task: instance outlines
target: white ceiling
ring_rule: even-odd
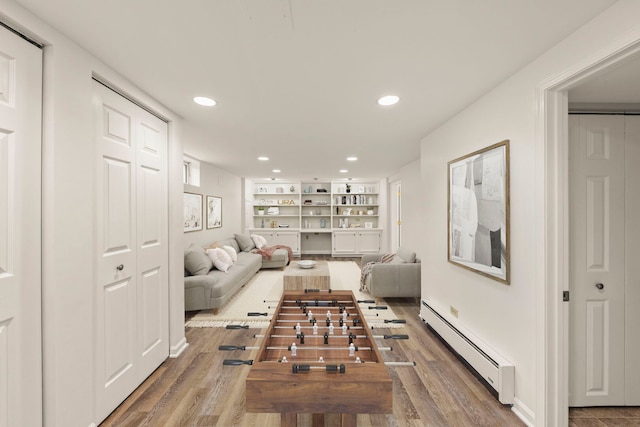
[[[206,135],[203,141],[184,140],[186,153],[243,177],[258,178],[272,177],[271,168],[282,169],[281,177],[339,179],[338,169],[349,168],[348,178],[384,177],[397,172],[399,168],[419,158],[419,140],[428,133],[609,6],[614,0],[159,0],[15,0],[112,67]],[[379,96],[392,93],[401,97],[399,105],[382,108],[375,103]],[[196,94],[214,97],[219,104],[212,108],[199,107],[191,101]],[[348,164],[345,159],[349,155],[359,156],[359,162]],[[258,154],[272,158],[267,164],[257,162]]]
[[[582,105],[592,103],[598,104],[604,107],[612,110],[616,109],[614,104],[619,104],[621,109],[631,108],[637,110],[640,106],[640,55],[635,56],[606,69],[599,75],[587,82],[569,91],[569,103]]]

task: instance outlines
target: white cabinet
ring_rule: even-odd
[[[380,253],[381,233],[379,230],[362,230],[357,232],[357,252],[361,254],[370,253]]]
[[[381,230],[351,230],[339,231],[337,230],[333,232],[333,249],[332,253],[334,256],[345,255],[359,255],[367,253],[380,253]]]
[[[256,234],[265,237],[269,246],[278,245],[282,245],[289,246],[294,254],[295,255],[299,255],[300,251],[300,235],[299,231],[275,229],[277,230],[253,230],[251,234]]]
[[[333,255],[346,254],[355,254],[357,246],[356,239],[357,241],[357,233],[354,231],[333,231]]]

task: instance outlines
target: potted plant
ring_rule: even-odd
[[[264,215],[264,208],[263,206],[259,206],[258,209],[258,215]]]

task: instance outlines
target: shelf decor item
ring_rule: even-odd
[[[264,215],[264,208],[263,206],[259,206],[258,209],[258,215]]]
[[[185,192],[183,196],[184,224],[184,232],[189,232],[202,230],[203,227],[202,222],[202,195],[198,194]]]
[[[448,162],[448,261],[452,263],[508,285],[510,278],[509,207],[509,139]]]
[[[222,227],[222,198],[215,196],[207,196],[206,198],[207,202],[206,206],[207,218],[207,229],[218,228]]]

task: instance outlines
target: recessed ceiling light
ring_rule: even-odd
[[[389,96],[384,96],[378,99],[378,104],[382,106],[388,106],[396,104],[399,100],[399,97],[394,95],[387,95]]]
[[[273,169],[272,172],[275,173],[279,173],[282,171],[279,169]]]
[[[257,158],[260,161],[268,161],[269,159],[270,158],[265,156],[261,156]]]
[[[214,106],[218,103],[215,100],[207,97],[199,96],[193,97],[193,101],[198,104],[204,106]]]
[[[338,172],[343,173],[348,173],[348,170],[344,169],[342,169]]]
[[[351,157],[347,157],[346,160],[351,162],[359,160],[358,159],[358,157],[354,156],[349,156]]]

